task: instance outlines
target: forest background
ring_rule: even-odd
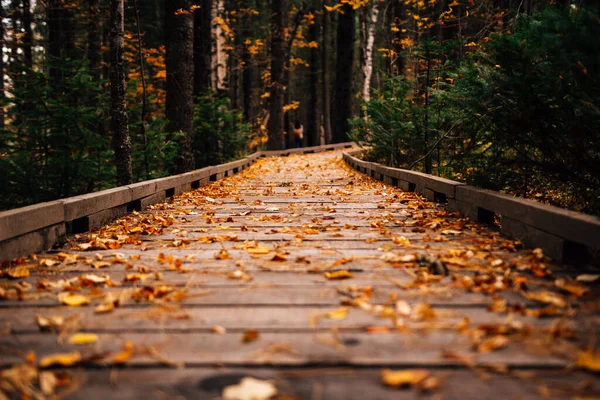
[[[0,209],[7,209],[186,171],[231,160],[259,148],[279,149],[292,146],[291,125],[298,119],[305,127],[305,146],[353,140],[373,148],[367,157],[389,165],[414,169],[600,216],[600,11],[596,1],[540,0],[153,0],[3,0],[1,4],[0,111]]]

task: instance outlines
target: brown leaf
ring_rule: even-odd
[[[477,347],[477,351],[481,353],[485,353],[493,351],[498,350],[505,347],[509,344],[509,340],[507,336],[501,335],[496,335],[486,339],[481,343]]]
[[[249,329],[244,332],[242,337],[241,340],[242,343],[249,343],[259,339],[260,335],[258,331],[253,329]]]
[[[134,346],[132,342],[128,341],[124,344],[122,351],[116,354],[113,358],[113,362],[117,364],[122,364],[127,362],[133,355]]]

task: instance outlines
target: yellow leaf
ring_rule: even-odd
[[[344,270],[340,270],[340,271],[329,272],[325,272],[324,275],[327,279],[333,280],[342,279],[347,279],[352,278],[355,276],[353,274],[348,271]]]
[[[392,239],[394,244],[401,245],[410,246],[411,243],[410,242],[407,238],[403,236],[398,236],[400,237],[393,237],[393,239]]]
[[[259,246],[255,248],[251,248],[247,249],[248,253],[253,254],[268,254],[270,251],[270,249],[266,247],[260,246]]]
[[[98,334],[88,333],[79,333],[72,335],[69,339],[69,343],[72,344],[76,344],[80,345],[93,343],[97,342],[98,338]]]
[[[85,305],[90,303],[90,299],[87,297],[82,295],[76,294],[69,292],[63,292],[58,294],[58,298],[59,302],[69,306],[80,306]]]
[[[348,313],[348,309],[346,308],[339,308],[339,309],[332,311],[326,313],[325,316],[330,319],[339,320],[344,319],[347,317]]]
[[[30,273],[28,268],[24,267],[16,267],[18,268],[13,268],[8,270],[7,272],[8,276],[14,279],[18,279],[23,278],[30,276]]]
[[[595,352],[591,349],[584,351],[580,351],[578,354],[577,363],[576,361],[577,366],[596,372],[600,372],[600,359]]]
[[[397,387],[408,386],[413,386],[417,385],[422,382],[430,376],[429,371],[423,369],[401,370],[395,371],[386,369],[381,372],[381,378],[383,383],[389,386]]]
[[[40,361],[40,367],[45,368],[54,365],[58,365],[67,367],[75,364],[81,361],[81,355],[79,351],[74,351],[76,352],[54,354],[44,357]]]

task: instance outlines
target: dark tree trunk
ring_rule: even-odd
[[[399,43],[402,38],[403,33],[401,31],[402,22],[405,18],[404,7],[403,1],[393,2],[393,9],[391,14],[393,23],[394,22],[399,31],[392,33],[393,43],[391,47],[394,51],[395,55],[390,57],[390,72],[394,75],[404,75],[405,63],[402,47]]]
[[[100,30],[101,22],[99,16],[99,0],[88,0],[89,9],[88,20],[88,43],[87,56],[91,73],[94,80],[98,85],[100,84],[101,70],[100,35]]]
[[[333,130],[334,142],[343,142],[348,140],[348,133],[350,129],[348,119],[352,117],[352,102],[354,67],[355,17],[355,12],[350,4],[345,4],[343,8],[343,13],[338,14],[337,41],[337,58],[335,82],[335,93],[334,122]]]
[[[50,63],[50,80],[58,86],[60,86],[64,78],[63,71],[52,66],[52,65],[66,58],[73,58],[74,54],[74,18],[72,14],[72,10],[68,8],[63,0],[49,0],[47,8],[48,43],[48,54],[51,58]]]
[[[199,96],[206,92],[210,87],[211,69],[211,54],[212,44],[211,21],[212,0],[195,0],[195,4],[201,7],[194,10],[194,96]]]
[[[251,25],[252,21],[250,15],[246,14],[242,23],[242,33],[241,37],[242,43],[242,51],[241,60],[243,64],[242,77],[243,103],[243,109],[245,120],[249,122],[253,119],[252,106],[252,58],[247,45],[242,42],[246,40],[252,40],[252,32]],[[254,5],[252,0],[245,0],[245,9],[253,8]]]
[[[24,64],[27,69],[33,69],[33,55],[32,51],[33,45],[32,20],[31,11],[31,4],[30,0],[23,0],[22,22],[23,28],[23,32],[22,47],[24,59]]]
[[[271,14],[271,77],[270,100],[270,114],[268,122],[268,137],[267,148],[270,150],[279,150],[285,148],[283,131],[284,127],[284,116],[283,112],[284,100],[284,71],[285,57],[284,30],[284,19],[283,0],[273,0]]]
[[[111,93],[111,129],[113,137],[113,143],[115,154],[115,160],[117,175],[117,185],[120,186],[132,183],[131,148],[131,144],[129,135],[128,118],[126,107],[125,90],[124,40],[124,7],[123,0],[111,0],[111,33],[110,37],[111,41],[110,51],[111,55],[110,71]]]
[[[5,103],[4,80],[5,76],[4,71],[5,66],[4,61],[4,57],[0,57],[0,130],[4,130],[5,126]],[[0,49],[4,49],[6,44],[4,38],[5,34],[4,27],[4,19],[6,16],[1,0],[0,2]],[[0,148],[4,147],[4,143],[0,142]]]
[[[321,123],[319,103],[319,49],[315,48],[310,48],[309,90],[309,98],[307,114],[307,130],[306,134],[308,146],[320,145],[320,127]],[[309,35],[308,42],[318,42],[320,30],[320,26],[315,20],[315,24],[310,25],[308,35]],[[311,13],[316,12],[312,8]]]
[[[322,34],[322,101],[323,127],[326,143],[332,143],[331,114],[331,94],[329,53],[330,49],[330,17],[329,12],[324,8],[328,4],[328,0],[323,0]]]
[[[168,122],[168,132],[182,134],[175,169],[176,173],[181,173],[193,170],[195,165],[193,149],[193,99],[194,77],[194,64],[193,43],[194,31],[193,16],[189,13],[177,13],[178,9],[189,10],[191,6],[191,0],[170,0],[166,3],[165,25],[166,47],[166,115]]]

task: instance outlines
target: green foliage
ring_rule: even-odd
[[[435,164],[438,173],[484,187],[505,191],[595,213],[600,213],[600,60],[600,26],[595,9],[560,9],[549,7],[544,12],[532,16],[520,15],[512,33],[492,35],[488,42],[456,64],[448,61],[427,72],[438,79],[423,82],[423,71],[411,84],[418,89],[419,98],[406,92],[406,85],[392,78],[387,84],[392,90],[376,94],[366,106],[366,119],[353,121],[355,140],[361,140],[374,147],[373,156],[392,165],[422,168],[427,159]],[[425,42],[416,52],[422,58],[429,51],[434,51],[437,59],[448,60],[452,58],[447,52],[452,46],[436,48]]]
[[[422,142],[418,137],[415,125],[418,121],[419,109],[408,98],[409,86],[402,76],[387,78],[386,83],[386,89],[379,91],[375,90],[371,101],[365,104],[365,110],[366,118],[356,117],[350,121],[352,129],[350,136],[351,140],[366,146],[372,146],[371,157],[394,167],[406,167],[411,164],[422,151]]]
[[[236,159],[245,154],[250,132],[250,125],[244,122],[242,114],[239,110],[231,109],[228,97],[210,92],[196,100],[194,123],[195,128],[194,149],[197,167],[215,165]]]
[[[101,189],[114,180],[113,162],[108,139],[98,133],[97,113],[105,103],[97,85],[93,83],[85,63],[63,60],[52,65],[56,74],[62,76],[56,85],[50,85],[45,74],[39,71],[22,71],[12,90],[8,114],[14,116],[1,133],[0,172],[3,177],[3,183],[0,187],[0,207],[5,208],[62,198]]]
[[[132,146],[131,151],[133,175],[135,180],[140,181],[161,177],[169,175],[169,169],[174,163],[178,149],[179,134],[167,133],[166,128],[168,121],[161,116],[155,109],[158,102],[155,95],[150,94],[147,100],[148,107],[146,119],[142,124],[140,117],[142,113],[142,102],[132,101],[128,102],[129,127]],[[137,89],[139,80],[130,80],[127,86],[128,98],[136,98],[133,94]]]

